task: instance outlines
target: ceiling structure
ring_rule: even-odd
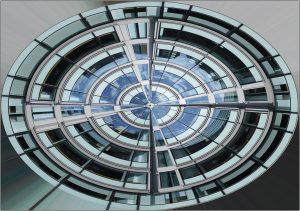
[[[5,130],[11,144],[24,162],[41,177],[53,186],[44,197],[29,208],[36,209],[47,207],[46,198],[59,189],[92,202],[91,206],[106,209],[170,209],[203,203],[221,197],[239,189],[255,179],[271,167],[283,152],[293,135],[298,119],[298,105],[296,88],[289,69],[277,51],[257,33],[236,20],[204,8],[171,2],[133,2],[102,7],[75,15],[54,26],[36,38],[20,55],[10,70],[2,91],[2,115]]]

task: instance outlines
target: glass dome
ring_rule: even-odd
[[[261,36],[238,21],[210,10],[190,5],[168,2],[132,2],[109,5],[76,15],[52,27],[34,40],[19,56],[13,65],[5,81],[2,94],[2,118],[5,130],[11,144],[22,160],[34,171],[53,186],[97,204],[101,209],[114,210],[124,210],[169,209],[199,204],[219,198],[242,188],[268,170],[284,151],[292,137],[298,120],[297,92],[291,72],[278,52]],[[31,208],[38,208],[43,204],[42,200]]]

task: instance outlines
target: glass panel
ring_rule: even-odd
[[[78,150],[68,143],[66,142],[62,142],[54,146],[64,155],[64,156],[73,162],[81,166],[87,162],[88,160],[89,159]]]
[[[81,106],[72,107],[68,106],[69,107],[62,107],[61,110],[63,117],[71,116],[75,115],[79,115],[84,114],[84,108]]]
[[[54,118],[54,112],[53,107],[32,107],[32,115],[34,120],[40,120]]]
[[[194,177],[195,177],[201,174],[200,170],[198,169],[200,168],[195,165],[192,166],[180,169],[180,173],[181,173],[183,179],[188,179]]]
[[[129,160],[131,156],[132,152],[133,151],[125,148],[123,148],[113,144],[109,144],[111,145],[107,147],[104,151],[105,153],[114,157],[119,158],[125,160]]]
[[[147,23],[130,23],[132,24],[128,24],[128,29],[130,38],[133,39],[137,39],[146,38],[147,36]]]
[[[53,129],[55,130],[46,131],[45,133],[46,135],[52,143],[53,143],[66,139],[64,135],[60,129]]]
[[[94,162],[86,168],[87,170],[92,172],[98,175],[111,179],[117,180],[121,180],[122,176],[123,176],[123,172],[119,170],[107,167],[103,165],[99,164],[95,162]]]
[[[239,24],[237,23],[231,19],[227,22],[226,22],[229,18],[225,16],[206,9],[193,6],[191,11],[187,20],[194,23],[207,27],[215,31],[220,32],[223,34],[226,34],[236,26]]]
[[[116,192],[112,200],[112,201],[124,204],[136,204],[137,196],[136,194],[121,193],[117,192]]]
[[[48,37],[42,42],[44,42],[51,47],[54,47],[63,41],[67,39],[72,36],[73,36],[82,31],[86,29],[84,25],[81,21],[82,20],[79,20],[67,25],[60,29],[56,31]]]
[[[185,17],[186,12],[187,11],[181,8],[187,8],[185,7],[189,5],[182,5],[184,6],[179,9],[180,8],[174,8],[166,7],[165,5],[163,15],[164,18],[178,19],[181,20]]]
[[[73,64],[64,59],[60,59],[51,70],[47,75],[46,79],[44,80],[44,84],[53,85],[58,85],[60,81],[68,70],[73,66]]]
[[[137,151],[134,153],[133,160],[134,162],[138,162],[147,163],[148,161],[148,152]]]
[[[267,94],[265,88],[255,88],[257,89],[244,90],[245,98],[246,101],[267,101]]]
[[[242,60],[243,58],[241,53],[234,47],[231,44],[225,43],[220,46],[216,47],[211,54],[218,59],[223,63],[229,68],[233,71],[248,67],[252,65],[247,59],[247,61],[246,65]]]
[[[195,45],[203,50],[207,52],[214,48],[217,44],[221,43],[222,40],[219,38],[209,33],[197,29],[191,28],[193,27],[184,26],[182,31],[181,32],[179,37],[178,40],[185,43]]]
[[[154,134],[156,146],[164,146],[165,144],[164,139],[160,131],[155,131]]]
[[[138,60],[147,59],[148,57],[148,55],[147,44],[135,44],[134,43],[133,48],[135,54],[136,60]]]
[[[10,116],[10,120],[14,133],[18,133],[20,132],[27,131],[27,127],[26,125],[24,116],[19,116],[19,115],[17,116]]]
[[[172,172],[164,172],[160,173],[160,180],[161,186],[162,188],[166,188],[176,186],[180,185],[179,184],[175,171],[170,171]]]
[[[86,17],[87,22],[92,26],[94,26],[106,23],[107,22],[109,22],[109,20],[108,16],[106,12],[101,13],[97,14],[96,14]]]
[[[23,114],[23,99],[11,98],[9,98],[9,114]]]
[[[26,89],[25,90],[26,82],[27,81],[25,81],[14,79],[12,85],[10,89],[10,95],[16,95],[23,96]]]
[[[30,53],[22,63],[19,68],[16,75],[19,76],[23,77],[28,78],[35,69],[40,63],[43,58],[47,55],[48,51],[48,50],[43,47],[39,45],[31,52]]]
[[[159,167],[164,167],[173,165],[172,164],[172,162],[169,154],[168,151],[159,151],[158,153],[157,151],[157,155],[158,163]]]
[[[141,173],[133,172],[129,172],[127,176],[127,182],[142,184],[147,184],[147,173]]]
[[[226,102],[237,102],[238,100],[238,98],[236,92],[230,92],[226,93],[214,94],[215,98],[215,100],[217,103]]]

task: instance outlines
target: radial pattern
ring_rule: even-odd
[[[5,130],[13,147],[25,163],[39,175],[53,185],[54,190],[59,188],[90,201],[99,209],[168,209],[193,205],[206,202],[223,196],[241,188],[261,175],[277,160],[289,143],[298,121],[297,91],[289,69],[277,51],[258,34],[246,26],[226,16],[200,7],[168,2],[131,2],[102,7],[76,15],[54,26],[35,39],[20,55],[12,67],[6,79],[2,95],[2,114]],[[30,208],[44,207],[43,201],[39,201]]]

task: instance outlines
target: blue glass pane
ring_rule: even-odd
[[[174,137],[174,136],[170,130],[166,127],[162,128],[161,130],[165,138],[168,139]]]
[[[149,114],[149,109],[142,108],[140,109],[132,110],[132,112],[136,117],[147,120],[147,118]]]
[[[119,116],[120,115],[111,115],[113,116],[105,117],[103,119],[111,129],[119,133],[119,132],[123,131],[127,126],[128,128],[128,124],[123,121]]]
[[[184,113],[197,114],[199,114],[201,110],[201,108],[199,107],[185,107],[184,109]]]
[[[132,98],[130,102],[130,104],[135,104],[144,105],[148,103],[148,102],[147,98],[146,98],[144,93],[142,92],[140,93],[139,93]]]
[[[157,119],[161,119],[163,117],[170,111],[170,107],[157,106],[153,108],[153,112],[155,116]]]
[[[126,75],[121,75],[123,76],[120,76],[110,84],[114,85],[113,86],[121,90],[123,90],[128,87],[132,85],[133,85],[131,81],[128,79]]]
[[[164,95],[158,92],[154,91],[152,93],[152,103],[157,104],[163,102],[167,102],[169,99]]]
[[[160,82],[168,85],[171,86],[180,79],[180,77],[172,73],[166,72],[164,72],[160,80]]]
[[[114,107],[112,106],[91,106],[91,109],[93,113],[96,112],[94,113],[98,112],[101,112],[114,111]]]
[[[195,66],[195,65],[200,61],[192,57],[182,53],[178,52],[173,52],[171,58],[170,57],[169,62],[177,64],[185,68],[189,69]]]
[[[90,88],[94,82],[94,81],[98,78],[93,75],[93,74],[86,72],[82,74],[76,82],[73,88],[73,91],[78,91],[87,93]]]
[[[200,96],[202,97],[197,97],[189,99],[186,99],[186,103],[189,104],[193,104],[204,103],[208,103],[208,96]]]
[[[139,60],[148,59],[147,50],[147,44],[135,44],[134,46],[133,44],[133,48],[135,55],[136,59]]]
[[[228,92],[230,93],[225,93],[215,94],[214,97],[215,95],[215,100],[217,103],[224,102],[237,102],[238,98],[237,100],[237,96],[236,92]]]
[[[207,84],[212,91],[220,90],[221,89],[225,89],[227,88],[225,84],[221,78],[220,80],[214,81]]]
[[[175,122],[169,126],[168,127],[172,132],[174,135],[175,136],[176,136],[182,133],[188,129],[188,127],[177,121]]]
[[[109,84],[104,90],[101,95],[101,99],[102,97],[109,98],[115,102],[115,100],[121,91],[122,90],[120,90]]]
[[[161,146],[165,145],[163,137],[160,131],[155,131],[154,134],[156,145],[157,146]]]
[[[192,70],[194,73],[198,75],[201,79],[207,83],[208,82],[212,81],[214,76],[217,76],[214,73],[214,71],[210,73],[212,74],[207,73],[204,69],[203,69],[199,66],[195,66]]]
[[[125,53],[123,52],[119,52],[121,53],[114,54],[113,57],[115,60],[115,61],[117,64],[118,65],[124,64],[128,62],[128,59]]]
[[[130,126],[129,126],[123,131],[122,131],[121,135],[126,137],[129,138],[137,140],[141,131],[142,131],[142,129]]]
[[[126,75],[128,78],[132,83],[133,84],[138,83],[138,81],[134,72],[130,72],[132,73],[127,73]]]
[[[196,90],[195,89],[191,89],[191,90],[186,91],[180,94],[185,98],[186,97],[193,96],[198,94]]]
[[[182,78],[176,82],[173,86],[179,93],[181,93],[195,88],[187,81],[184,79]]]
[[[187,113],[183,113],[180,117],[178,121],[182,122],[184,124],[189,126],[193,125],[194,121],[195,122],[198,117],[198,116],[193,114]]]
[[[143,80],[148,80],[149,78],[148,68],[148,64],[142,64],[138,65],[138,67],[140,71],[142,79]]]
[[[163,74],[163,71],[159,70],[154,70],[153,75],[153,81],[154,81],[158,82]]]
[[[70,95],[70,101],[75,102],[85,102],[86,96],[86,94],[78,92],[74,92],[72,91]]]

